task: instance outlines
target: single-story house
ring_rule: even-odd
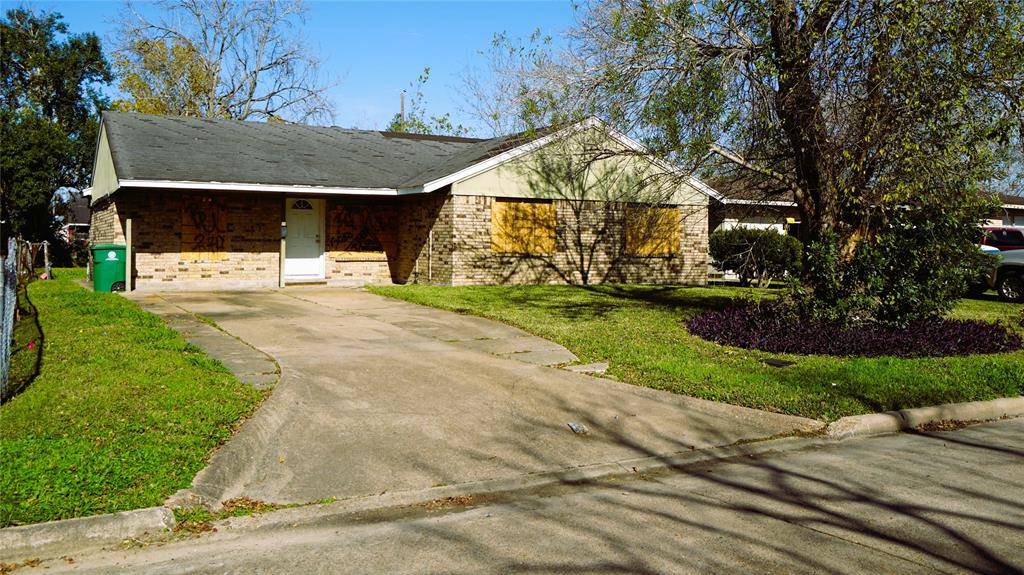
[[[1000,193],[998,197],[1000,205],[997,210],[987,222],[988,225],[999,226],[1024,226],[1024,196],[1004,194]]]
[[[671,191],[657,205],[586,201],[601,209],[583,209],[564,195],[540,193],[520,167],[554,144],[598,129],[640,172],[678,176],[671,167],[646,155],[638,143],[592,119],[563,129],[488,139],[461,138],[297,125],[105,112],[101,121],[92,181],[91,242],[127,243],[131,254],[131,286],[135,289],[221,289],[283,286],[294,283],[354,284],[415,282],[452,285],[581,281],[581,267],[573,254],[581,240],[595,239],[586,268],[589,282],[700,283],[706,282],[708,201],[716,193],[695,178],[674,177]],[[637,239],[635,221],[653,219],[658,237]],[[524,240],[508,237],[508,231],[522,214],[529,214]],[[606,232],[599,236],[589,233],[599,227]]]

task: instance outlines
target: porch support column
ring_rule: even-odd
[[[125,278],[125,291],[130,293],[133,289],[133,267],[132,263],[133,257],[132,240],[132,218],[126,218],[125,223],[125,241],[126,245],[125,254],[125,265],[126,269]]]
[[[281,209],[280,240],[279,269],[279,288],[285,288],[285,268],[287,221],[286,223],[287,196],[282,195]]]

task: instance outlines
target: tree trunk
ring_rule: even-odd
[[[825,239],[837,230],[838,194],[829,172],[826,160],[829,143],[819,96],[815,93],[811,70],[813,42],[800,27],[800,19],[795,0],[773,0],[771,21],[771,46],[780,71],[778,90],[776,94],[777,112],[793,153],[799,190],[795,193],[802,223],[800,238],[805,246]],[[818,282],[813,266],[807,266],[807,250],[804,251],[803,281],[805,288],[813,292]]]

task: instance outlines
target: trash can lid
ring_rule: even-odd
[[[104,243],[100,244],[93,244],[91,247],[92,250],[100,250],[121,249],[125,249],[126,247],[125,245],[108,243]]]

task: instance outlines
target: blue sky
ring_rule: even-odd
[[[511,37],[525,37],[538,28],[558,39],[560,33],[574,22],[574,9],[569,1],[553,2],[352,2],[307,0],[308,16],[304,33],[309,44],[318,51],[324,61],[322,71],[339,82],[329,95],[336,108],[336,125],[369,129],[382,128],[398,110],[400,92],[415,80],[424,67],[431,67],[431,78],[424,90],[429,112],[436,113],[450,112],[458,120],[459,96],[456,92],[463,69],[482,62],[478,52],[487,49],[494,34],[503,31]],[[32,8],[61,12],[73,33],[96,32],[109,47],[115,19],[124,6],[120,1],[95,0],[14,2],[2,0],[0,4],[5,9],[24,4]]]

